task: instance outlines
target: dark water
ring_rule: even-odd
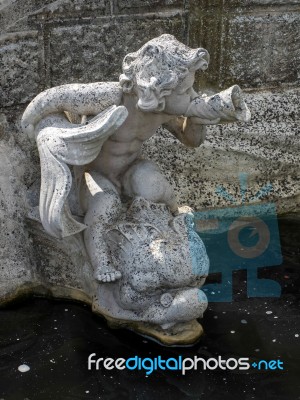
[[[126,330],[110,330],[103,319],[92,314],[89,307],[78,303],[34,298],[21,301],[0,311],[0,400],[18,400],[139,399],[144,400],[161,399],[165,400],[202,399],[208,400],[257,399],[292,400],[300,399],[300,315],[299,311],[300,287],[300,221],[289,218],[280,221],[280,232],[284,261],[281,266],[259,270],[259,277],[273,279],[281,284],[282,294],[280,298],[246,298],[246,271],[238,271],[233,275],[234,291],[234,301],[227,303],[211,303],[202,322],[206,333],[197,345],[187,348],[165,348]],[[198,370],[187,371],[184,377],[177,371],[155,371],[147,377],[145,371],[113,370],[87,370],[87,359],[90,353],[96,353],[98,357],[128,358],[137,355],[141,357],[155,357],[159,355],[164,358],[175,357],[218,357],[249,357],[251,361],[279,359],[284,363],[284,371],[269,371],[250,369],[246,371]],[[27,364],[31,369],[24,374],[17,370],[20,364]]]

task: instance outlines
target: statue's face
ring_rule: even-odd
[[[165,97],[165,105],[164,112],[168,114],[181,116],[185,114],[191,102],[194,98],[198,96],[198,95],[193,88],[195,77],[195,72],[190,72],[177,86],[170,95]]]

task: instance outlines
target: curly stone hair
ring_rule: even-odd
[[[172,91],[178,84],[182,80],[192,71],[207,69],[209,61],[209,53],[203,48],[192,49],[177,40],[174,36],[168,34],[164,34],[149,41],[136,52],[127,54],[122,63],[123,74],[121,74],[119,80],[124,93],[136,93],[139,99],[137,105],[138,108],[147,112],[163,111],[165,106],[165,96],[170,95]]]

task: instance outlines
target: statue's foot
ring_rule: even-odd
[[[97,270],[94,275],[94,278],[99,282],[103,283],[114,282],[122,277],[121,272],[114,270],[106,270],[105,272],[102,270]]]

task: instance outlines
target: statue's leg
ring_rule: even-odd
[[[121,211],[121,201],[117,191],[111,182],[99,174],[94,172],[89,173],[85,173],[85,185],[81,191],[81,196],[82,202],[86,207],[86,212],[84,222],[87,226],[84,232],[85,245],[94,269],[94,278],[100,282],[112,282],[121,277],[121,273],[115,269],[104,237],[107,227],[116,221]]]
[[[164,203],[169,206],[171,212],[176,213],[178,210],[178,206],[175,193],[172,187],[165,177],[162,174],[156,164],[148,160],[140,160],[135,163],[127,170],[122,179],[123,190],[125,194],[131,197],[142,197],[149,201],[156,203]]]

